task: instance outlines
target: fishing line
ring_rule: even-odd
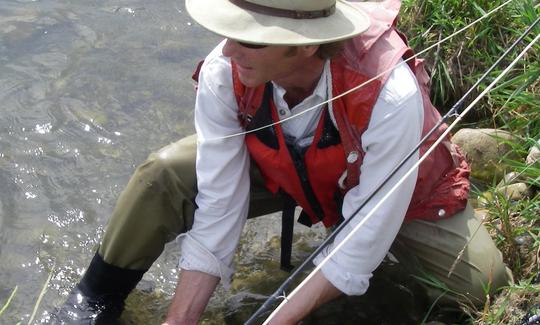
[[[353,92],[378,79],[399,66],[408,62],[437,46],[438,46],[459,34],[470,28],[474,25],[491,15],[505,6],[514,0],[507,0],[507,1],[487,13],[476,20],[457,31],[410,57],[402,61],[391,68],[386,70],[366,81],[332,98],[310,107],[303,111],[290,116],[279,121],[268,124],[248,131],[244,131],[224,136],[205,139],[208,141],[214,141],[226,139],[244,135],[262,130],[263,129],[277,125],[298,117],[304,114],[321,107],[331,102],[347,95]]]
[[[338,227],[335,230],[289,277],[265,302],[245,324],[251,324],[274,303],[280,293],[283,293],[285,289],[289,285],[293,278],[297,276],[307,265],[350,221],[380,190],[389,180],[406,162],[420,147],[430,136],[434,132],[450,117],[456,116],[459,117],[458,109],[460,109],[464,101],[497,66],[530,32],[539,22],[540,17],[527,28],[527,29],[497,60],[464,95],[464,96],[457,101],[452,108],[424,137],[419,143],[398,165],[373,192],[355,212]]]
[[[489,85],[485,90],[480,93],[473,102],[470,103],[456,119],[443,133],[438,139],[415,164],[388,192],[356,226],[352,230],[323,260],[290,294],[287,299],[289,299],[305,285],[314,275],[359,229],[372,217],[375,212],[388,198],[418,167],[429,155],[435,148],[463,118],[478,102],[481,98],[493,88],[513,67],[526,53],[540,38],[540,33],[528,45]],[[283,301],[266,320],[263,324],[267,324],[271,318],[287,303]]]

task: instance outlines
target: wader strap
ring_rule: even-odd
[[[285,271],[290,272],[294,267],[291,263],[292,244],[294,223],[294,214],[296,206],[296,202],[288,194],[284,194],[285,198],[284,203],[282,214],[281,242],[281,257],[280,268]]]

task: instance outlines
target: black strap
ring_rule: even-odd
[[[285,199],[284,202],[284,206],[282,212],[281,244],[281,264],[280,268],[285,271],[290,272],[295,267],[291,264],[292,242],[293,238],[294,220],[294,215],[296,206],[296,202],[288,194],[284,194]]]

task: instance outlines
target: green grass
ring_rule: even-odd
[[[521,179],[533,189],[532,197],[515,202],[498,189],[496,180],[483,191],[489,218],[485,223],[503,255],[505,261],[514,272],[515,284],[503,290],[502,294],[488,302],[482,310],[463,310],[471,316],[470,322],[476,324],[519,324],[525,315],[540,304],[540,284],[534,282],[540,270],[540,192],[540,162],[530,165],[525,164],[525,158],[530,147],[535,145],[540,136],[540,45],[536,44],[501,83],[497,85],[480,103],[472,117],[466,119],[470,127],[487,127],[507,130],[519,139],[511,144],[513,157],[501,157],[501,165],[508,171],[519,173]],[[448,110],[497,59],[540,14],[540,0],[513,0],[501,10],[445,43],[425,54],[432,78],[432,97],[434,102],[443,112]],[[418,52],[470,23],[487,12],[505,2],[500,0],[491,1],[485,0],[469,1],[447,0],[403,0],[399,26],[410,39],[410,45]],[[538,26],[521,45],[486,80],[477,91],[481,92],[540,31]]]
[[[18,286],[15,286],[7,300],[4,304],[0,310],[0,321],[2,318],[2,316],[6,310],[7,310],[11,303],[11,302],[15,296],[18,289]],[[19,325],[22,323],[20,322],[19,322],[14,325]]]
[[[38,311],[42,300],[47,290],[48,290],[49,284],[54,272],[54,266],[53,266],[40,292],[39,293],[36,301],[31,315],[28,321],[28,325],[33,324]],[[16,294],[18,287],[16,286],[13,290],[6,302],[0,310],[0,321],[3,314],[9,307],[12,301]],[[14,324],[17,325],[21,324],[20,321]]]
[[[0,318],[7,309],[11,303],[12,300],[16,294],[18,288],[19,287],[15,286],[7,300],[3,306],[0,310]]]
[[[431,69],[432,83],[432,98],[435,104],[444,111],[453,105],[489,66],[493,64],[504,51],[525,28],[532,23],[537,16],[538,1],[524,0],[514,0],[500,10],[472,27],[424,55]],[[410,44],[414,49],[421,50],[462,28],[505,2],[500,0],[461,1],[457,0],[404,0],[402,6],[402,12],[398,26],[408,35]],[[530,63],[534,62],[538,73],[538,52],[527,59],[528,63],[523,64],[520,70],[531,68]],[[521,75],[522,71],[515,69],[514,76]]]

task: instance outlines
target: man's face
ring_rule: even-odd
[[[303,73],[301,68],[305,66],[306,55],[311,55],[311,51],[309,54],[301,47],[282,46],[268,46],[260,48],[250,48],[236,41],[228,39],[225,44],[222,51],[224,56],[229,57],[237,65],[237,69],[240,80],[243,84],[249,87],[255,87],[263,84],[271,80],[283,86],[289,81],[297,79],[299,74]]]

